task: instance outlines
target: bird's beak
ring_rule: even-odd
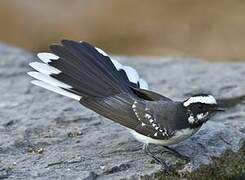
[[[216,105],[210,108],[211,113],[212,112],[216,112],[225,111],[225,109],[220,107],[217,105]]]
[[[225,111],[225,109],[220,107],[218,107],[214,110],[217,111]]]
[[[217,104],[214,108],[214,111],[224,111],[226,110],[218,105]]]

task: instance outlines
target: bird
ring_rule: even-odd
[[[222,111],[213,95],[209,94],[196,94],[182,101],[175,101],[156,92],[150,90],[147,82],[139,76],[138,72],[132,67],[123,65],[111,57],[101,49],[84,41],[63,40],[59,43],[54,43],[49,46],[50,52],[37,53],[37,57],[43,62],[32,62],[28,64],[35,70],[27,73],[35,79],[30,82],[38,86],[75,100],[85,107],[127,128],[134,138],[143,144],[143,149],[147,155],[151,156],[158,164],[162,165],[163,169],[168,169],[171,167],[163,160],[150,151],[150,145],[154,144],[159,145],[179,157],[186,157],[168,146],[176,144],[194,135],[209,118],[213,114],[218,111]]]

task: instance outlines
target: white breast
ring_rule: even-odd
[[[198,128],[194,129],[186,128],[187,129],[183,129],[178,131],[177,130],[174,136],[167,140],[154,139],[150,137],[145,136],[133,130],[130,130],[131,134],[139,141],[145,144],[152,144],[169,145],[176,144],[188,138],[198,131],[200,129]]]

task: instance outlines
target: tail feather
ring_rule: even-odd
[[[54,74],[50,76],[56,79],[65,83],[67,83],[72,87],[72,91],[73,90],[80,93],[83,96],[103,97],[99,93],[107,90],[105,88],[103,85],[99,85],[102,83],[100,82],[101,83],[92,82],[94,83],[93,87],[91,89],[91,84],[90,84],[92,81],[89,79],[88,79],[85,77],[80,81],[74,78],[74,76],[70,76],[62,72],[63,73],[58,74]]]
[[[52,53],[48,53],[44,52],[42,53],[38,53],[37,55],[39,59],[45,63],[48,63],[52,61],[52,60],[56,60],[60,58],[59,57]]]
[[[106,61],[100,58],[100,59],[92,56],[92,52],[86,52],[88,51],[83,52],[85,49],[79,50],[78,48],[62,46],[58,45],[51,45],[50,47],[53,52],[61,58],[59,60],[50,62],[49,65],[55,67],[63,72],[63,74],[58,74],[54,77],[62,81],[67,79],[63,79],[64,75],[72,77],[73,81],[69,80],[73,87],[80,90],[83,95],[88,93],[82,91],[85,89],[92,93],[87,95],[93,96],[91,95],[94,94],[98,97],[103,97],[122,92],[123,86],[118,79],[117,71],[115,71],[115,74],[112,74],[111,69],[106,67],[105,63]],[[96,94],[96,89],[102,90]],[[111,66],[106,65],[109,67]]]
[[[133,85],[142,88],[148,88],[147,83],[142,79],[140,79],[136,70],[128,66],[123,66],[117,61],[110,59],[108,55],[104,51],[85,42],[78,42],[66,40],[62,40],[61,45],[55,44],[50,46],[50,48],[53,53],[39,53],[37,56],[45,63],[33,62],[29,65],[38,72],[29,72],[28,74],[36,79],[38,79],[31,82],[36,85],[47,89],[68,97],[78,100],[85,96],[100,97],[106,97],[123,92],[127,92],[131,90],[129,86]]]
[[[144,79],[140,78],[139,81],[140,87],[141,89],[145,89],[148,90],[149,88],[148,84]]]
[[[128,76],[129,81],[133,83],[136,83],[136,85],[139,79],[139,76],[136,70],[129,66],[124,66],[124,70]]]
[[[32,71],[27,73],[29,74],[27,75],[29,75],[34,78],[42,81],[54,86],[56,86],[67,89],[72,88],[71,86],[60,81],[49,76],[38,72]]]
[[[120,84],[121,83],[122,83],[120,75],[118,73],[117,69],[116,69],[108,56],[104,56],[97,51],[94,47],[89,44],[85,42],[79,43],[72,41],[67,40],[63,40],[62,43],[63,47],[59,45],[59,49],[61,47],[67,50],[71,53],[75,55],[79,60],[78,62],[80,62],[82,66],[80,68],[85,69],[83,68],[87,68],[87,73],[94,75],[98,78],[106,83],[110,83],[109,84],[119,88]],[[51,50],[57,52],[54,46],[51,45]],[[60,54],[61,56],[62,58],[62,54]]]
[[[43,74],[49,75],[52,74],[57,74],[61,73],[61,71],[53,67],[43,63],[35,62],[31,62],[29,65],[34,69]]]
[[[81,96],[75,94],[65,90],[59,87],[55,86],[53,86],[45,82],[37,80],[32,80],[31,83],[38,86],[49,90],[64,96],[74,99],[78,101],[81,99]]]

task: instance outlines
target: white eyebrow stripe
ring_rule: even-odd
[[[217,102],[213,96],[209,95],[210,96],[198,96],[189,98],[189,99],[182,104],[186,107],[190,105],[190,104],[197,103],[212,104],[217,104]]]

